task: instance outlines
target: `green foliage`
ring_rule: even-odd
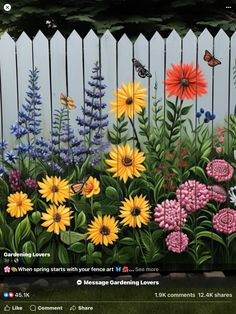
[[[40,28],[46,35],[50,36],[58,29],[67,35],[74,29],[78,30],[83,37],[90,29],[94,29],[98,34],[102,34],[108,29],[119,37],[123,32],[132,37],[137,37],[140,32],[149,37],[157,30],[166,36],[174,27],[182,36],[189,28],[198,33],[206,27],[215,33],[222,28],[230,34],[235,30],[235,15],[232,11],[222,8],[222,3],[220,0],[214,1],[214,7],[211,0],[199,1],[193,1],[187,0],[183,1],[177,0],[172,1],[148,0],[145,4],[132,0],[113,0],[109,1],[101,0],[62,0],[59,2],[49,2],[45,0],[35,0],[30,2],[26,0],[12,2],[12,10],[7,13],[2,10],[0,13],[2,31],[8,30],[16,38],[22,31],[26,31],[30,36],[34,36]],[[189,20],[189,12],[194,12],[194,13]]]
[[[111,143],[114,144],[118,145],[127,141],[128,121],[125,121],[125,116],[124,114],[119,118],[117,119],[117,123],[115,124],[113,124],[113,130],[108,130],[108,138]]]

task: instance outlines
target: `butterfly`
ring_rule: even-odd
[[[67,96],[65,96],[62,92],[60,96],[60,101],[62,105],[63,105],[69,110],[76,108],[74,101],[71,97]]]
[[[203,57],[204,61],[206,61],[210,67],[214,67],[221,64],[221,61],[220,61],[213,56],[208,50],[205,50],[204,59]]]
[[[132,61],[136,70],[138,73],[139,77],[144,78],[146,77],[151,78],[152,76],[152,75],[137,59],[133,58]]]
[[[81,192],[85,184],[89,177],[90,176],[85,176],[82,180],[71,186],[71,188],[72,192],[76,194]]]

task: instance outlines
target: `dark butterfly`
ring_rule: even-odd
[[[88,175],[86,176],[82,179],[82,180],[75,184],[71,186],[71,188],[72,192],[76,194],[81,192],[85,184],[89,177]]]
[[[146,77],[151,78],[152,76],[152,75],[137,59],[133,58],[132,61],[136,70],[138,73],[139,77],[144,78]]]
[[[214,67],[221,64],[221,61],[220,61],[213,56],[208,50],[205,50],[204,59],[203,57],[204,61],[206,61],[210,67]]]

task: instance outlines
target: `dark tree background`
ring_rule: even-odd
[[[181,35],[185,34],[189,28],[198,33],[206,27],[214,34],[222,27],[230,36],[236,29],[236,0],[176,0],[172,1],[168,0],[146,0],[142,1],[124,0],[46,0],[9,0],[12,6],[11,12],[0,11],[1,31],[7,31],[16,39],[23,30],[32,38],[40,28],[47,36],[51,36],[58,28],[66,37],[74,28],[78,31],[80,35],[84,36],[91,28],[99,35],[103,34],[106,29],[110,30],[118,39],[124,32],[132,38],[135,38],[139,33],[143,33],[149,39],[157,29],[163,36],[167,36],[174,27]],[[227,9],[226,6],[232,6],[232,9]]]

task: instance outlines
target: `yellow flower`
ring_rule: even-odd
[[[92,196],[100,193],[100,183],[97,179],[90,176],[84,185],[83,189],[82,190],[81,194],[88,198],[92,197]]]
[[[27,194],[26,194],[21,191],[22,192],[17,192],[8,196],[8,205],[7,212],[12,216],[10,217],[14,217],[18,218],[23,216],[29,211],[33,210],[33,205]]]
[[[119,221],[115,221],[115,218],[110,216],[111,215],[106,215],[102,217],[101,216],[95,217],[93,222],[89,225],[88,232],[89,237],[87,238],[89,239],[96,245],[101,244],[105,244],[103,245],[108,246],[108,244],[111,244],[118,239],[118,235],[117,234],[119,230],[117,226],[118,222]]]
[[[112,147],[112,152],[108,153],[111,159],[107,159],[106,162],[111,168],[107,170],[114,173],[113,177],[120,177],[120,181],[122,178],[125,184],[126,183],[128,179],[128,177],[133,178],[133,176],[139,177],[140,175],[139,171],[144,171],[146,170],[142,163],[145,159],[144,153],[136,149],[134,150],[130,148],[129,143],[124,146]]]
[[[150,220],[151,216],[149,211],[150,207],[148,201],[142,195],[140,196],[135,196],[134,199],[130,196],[129,199],[125,198],[125,201],[122,202],[123,206],[121,208],[119,217],[124,218],[121,222],[122,224],[127,225],[134,228],[137,226],[140,228],[142,224],[147,225]]]
[[[113,91],[113,95],[117,98],[114,100],[110,101],[110,103],[113,107],[110,112],[115,112],[117,118],[119,118],[124,114],[126,114],[129,118],[133,119],[134,113],[140,113],[142,109],[142,107],[147,105],[147,102],[143,101],[145,100],[143,99],[147,97],[145,93],[146,92],[146,88],[140,88],[140,82],[133,82],[135,83],[128,82],[127,86],[126,84],[122,83],[122,89],[119,88],[117,91]]]
[[[46,220],[41,225],[44,227],[48,227],[47,231],[50,232],[54,232],[55,234],[59,234],[60,230],[64,231],[66,230],[66,226],[70,226],[70,222],[73,217],[71,215],[73,212],[69,208],[64,205],[59,205],[59,207],[58,207],[54,204],[52,204],[46,209],[47,213],[42,213],[42,220]]]
[[[56,204],[60,203],[62,204],[66,199],[70,197],[70,187],[69,182],[65,180],[55,176],[56,177],[51,176],[51,177],[46,176],[46,180],[44,177],[43,182],[38,182],[38,186],[42,189],[38,191],[42,194],[42,198],[46,198],[46,200]]]

